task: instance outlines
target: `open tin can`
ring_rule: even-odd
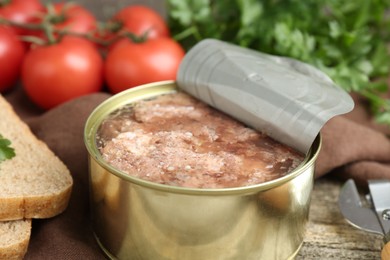
[[[127,90],[115,95],[104,102],[93,111],[86,122],[84,136],[89,156],[90,199],[93,227],[96,239],[107,256],[113,259],[265,259],[294,259],[303,242],[309,211],[311,194],[313,186],[315,162],[321,147],[321,137],[317,136],[303,163],[297,168],[285,176],[271,181],[251,186],[219,189],[202,189],[178,187],[150,182],[133,177],[116,169],[104,161],[98,149],[96,137],[99,126],[108,115],[119,108],[137,101],[179,91],[174,81],[166,81],[144,85]]]

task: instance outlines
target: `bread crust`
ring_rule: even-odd
[[[0,205],[0,220],[3,221],[23,219],[25,218],[30,219],[37,219],[50,218],[55,216],[63,212],[67,208],[69,199],[70,199],[72,188],[71,186],[59,193],[55,196],[51,195],[45,196],[33,196],[22,198],[21,197],[15,198],[2,198]]]

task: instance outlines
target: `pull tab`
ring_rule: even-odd
[[[213,39],[206,39],[194,46],[185,56],[179,68],[177,79],[178,87],[213,107],[222,111],[251,127],[267,134],[273,138],[306,154],[323,126],[331,117],[351,111],[354,105],[352,98],[343,90],[334,84],[330,78],[322,72],[312,66],[294,59],[266,54]]]

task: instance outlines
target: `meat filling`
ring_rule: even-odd
[[[140,101],[135,104],[112,115],[102,123],[97,138],[102,156],[109,164],[130,175],[146,180],[163,184],[195,188],[222,188],[246,186],[262,183],[284,176],[301,163],[304,156],[291,148],[276,141],[264,134],[247,127],[237,121],[182,92],[158,96],[156,99]]]

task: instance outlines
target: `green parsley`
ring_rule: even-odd
[[[9,140],[5,138],[0,134],[0,163],[7,159],[10,159],[15,156],[15,152],[13,148],[10,146],[11,144],[10,140]]]
[[[215,38],[270,54],[292,57],[315,66],[327,74],[341,87],[347,91],[357,93],[367,98],[371,106],[372,112],[378,122],[390,125],[390,100],[384,96],[388,90],[387,81],[390,65],[390,56],[388,50],[388,44],[390,37],[390,0],[356,0],[352,1],[324,0],[236,0],[229,1],[217,0],[168,0],[168,20],[173,37],[181,43],[187,50],[199,41],[206,38]]]

